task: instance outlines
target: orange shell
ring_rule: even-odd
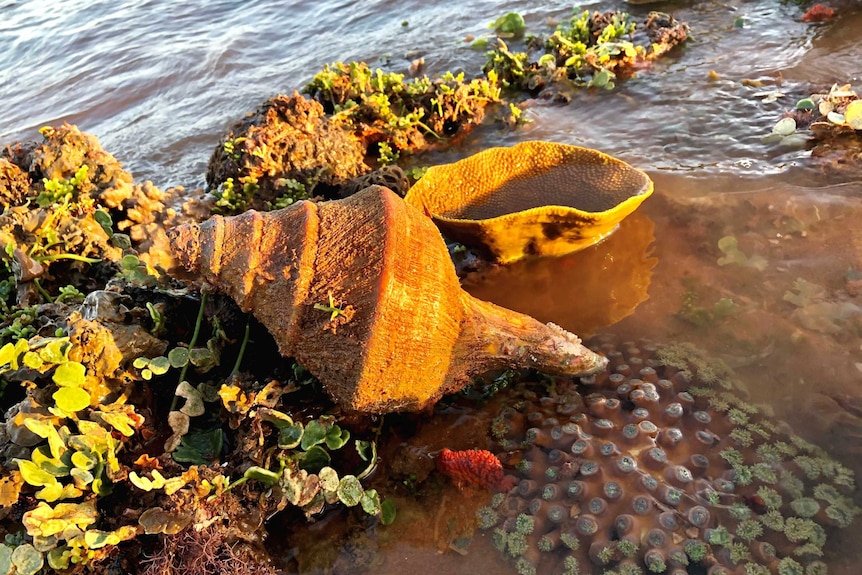
[[[216,216],[202,223],[179,226],[168,231],[175,257],[183,266],[233,298],[245,312],[251,312],[272,333],[282,355],[294,358],[321,381],[332,398],[347,410],[379,413],[424,409],[446,393],[456,392],[471,382],[473,376],[499,369],[530,367],[552,374],[581,375],[604,370],[607,360],[584,347],[578,337],[560,328],[471,297],[461,288],[443,238],[430,220],[387,188],[371,186],[344,200],[316,203],[301,201],[281,210],[261,213],[252,210],[229,218]]]
[[[437,455],[436,464],[439,471],[455,480],[459,487],[470,485],[491,489],[497,488],[501,484],[503,477],[503,469],[500,460],[493,454],[486,450],[478,450],[474,449],[461,451],[453,451],[445,448]]]
[[[510,263],[532,255],[562,255],[591,246],[606,237],[653,192],[653,183],[648,175],[624,162],[595,150],[553,142],[527,141],[511,147],[491,148],[451,164],[432,166],[404,197],[406,202],[431,214],[434,222],[446,238],[480,249],[499,263]]]

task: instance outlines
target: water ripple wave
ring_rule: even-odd
[[[0,143],[34,139],[39,126],[68,121],[92,133],[139,178],[151,179],[159,185],[201,185],[209,153],[229,125],[275,93],[301,88],[323,64],[338,60],[363,60],[404,73],[413,57],[424,57],[430,75],[449,69],[478,74],[485,57],[463,41],[465,36],[487,34],[487,23],[509,10],[520,10],[533,33],[549,34],[548,18],[567,19],[573,4],[557,0],[535,7],[512,1],[469,0],[462,3],[384,0],[361,2],[338,0],[279,2],[255,0],[245,2],[198,0],[186,1],[25,0],[0,2]],[[733,1],[673,2],[676,16],[693,24],[694,38],[687,47],[609,93],[578,92],[570,106],[536,105],[527,112],[534,124],[516,135],[485,129],[492,143],[505,143],[526,137],[545,138],[592,146],[620,156],[650,170],[764,173],[783,170],[804,152],[765,149],[760,139],[789,100],[764,105],[740,80],[789,70],[790,82],[800,82],[816,65],[799,64],[806,52],[856,55],[853,33],[826,44],[816,37],[816,28],[798,22],[798,8],[789,3]],[[626,8],[642,19],[650,8],[596,1],[584,7],[594,9]],[[723,80],[709,82],[709,70],[716,70]],[[741,29],[732,26],[739,17],[745,23]],[[461,152],[473,149],[469,140]]]

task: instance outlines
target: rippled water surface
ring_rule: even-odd
[[[412,58],[423,57],[430,74],[450,69],[478,74],[485,57],[462,41],[466,36],[487,33],[487,23],[506,10],[520,9],[535,34],[551,32],[550,22],[567,18],[572,5],[562,0],[527,6],[512,2],[429,3],[416,1],[322,2],[106,2],[8,1],[0,5],[0,142],[32,138],[40,125],[68,121],[93,134],[139,178],[152,179],[158,186],[200,184],[209,153],[227,126],[273,94],[301,88],[323,64],[337,60],[363,60],[405,72]],[[765,89],[743,86],[742,80],[784,76],[783,92],[802,94],[809,83],[821,86],[860,74],[855,32],[862,24],[859,13],[848,13],[829,27],[799,23],[800,9],[792,3],[727,1],[661,3],[628,8],[639,17],[650,8],[666,9],[692,24],[694,38],[686,46],[610,94],[581,92],[568,107],[537,103],[528,113],[534,123],[514,134],[482,133],[481,147],[491,138],[502,143],[535,136],[591,146],[616,154],[647,169],[692,172],[700,175],[724,172],[750,175],[783,171],[805,153],[765,147],[760,143],[780,112],[796,102],[791,96],[767,104],[755,95]],[[589,3],[583,7],[601,9],[614,7],[614,3]],[[720,79],[709,80],[711,69]]]
[[[804,150],[762,142],[781,113],[812,90],[850,81],[862,90],[862,10],[846,1],[828,24],[805,24],[798,4],[776,0],[700,0],[626,6],[621,2],[592,2],[582,7],[605,10],[624,7],[641,19],[651,9],[670,11],[693,27],[691,41],[611,92],[580,91],[567,106],[533,101],[525,113],[533,122],[514,132],[492,123],[481,127],[454,148],[418,159],[419,163],[458,159],[485,147],[531,139],[546,139],[598,148],[648,171],[656,182],[656,194],[607,241],[576,255],[488,270],[464,280],[473,293],[585,334],[611,331],[623,338],[692,341],[734,366],[754,396],[859,472],[862,447],[862,310],[858,270],[862,269],[862,179],[858,170],[824,174]],[[551,21],[569,17],[570,2],[541,2],[307,1],[0,1],[0,144],[36,139],[39,126],[67,121],[92,134],[139,179],[151,179],[159,186],[201,186],[208,156],[227,127],[273,94],[301,88],[325,62],[361,60],[404,73],[413,58],[423,57],[429,75],[452,69],[478,75],[485,57],[462,40],[487,33],[487,23],[509,10],[520,10],[533,33],[548,34]],[[512,569],[485,545],[463,556],[448,550],[447,521],[465,520],[460,492],[449,488],[423,510],[402,501],[406,518],[398,537],[384,536],[377,572],[479,573]],[[424,448],[466,447],[488,417],[455,410],[427,424]],[[857,573],[858,521],[854,548],[847,550],[854,533],[840,533],[825,557],[838,573]],[[340,546],[338,520],[330,517],[311,536]],[[730,263],[718,240],[732,236],[746,259]],[[776,89],[784,94],[771,103],[766,96]]]
[[[459,41],[467,35],[486,32],[485,24],[511,5],[491,2],[465,2],[441,7],[422,1],[316,2],[180,2],[158,1],[142,2],[5,2],[0,10],[0,63],[3,105],[0,111],[0,142],[32,137],[41,125],[67,121],[93,134],[138,177],[151,179],[159,185],[200,184],[211,149],[228,126],[273,94],[301,88],[323,64],[338,60],[365,60],[403,71],[409,64],[406,54],[424,55],[430,72],[462,68],[479,73],[483,57]],[[562,14],[568,9],[559,1],[543,7],[541,15]]]

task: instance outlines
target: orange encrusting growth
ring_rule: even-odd
[[[801,19],[804,22],[824,22],[835,16],[835,10],[822,4],[815,4],[805,13]]]
[[[469,485],[492,489],[499,488],[503,480],[503,470],[501,462],[495,455],[488,451],[475,449],[459,451],[453,451],[445,447],[436,457],[436,464],[439,471],[453,479],[460,489]]]

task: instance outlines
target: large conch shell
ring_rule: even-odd
[[[640,205],[653,191],[653,183],[645,173],[622,161],[592,149],[550,142],[527,141],[508,148],[491,148],[454,163],[434,166],[411,188],[405,199],[408,203],[429,213],[446,238],[486,251],[486,255],[501,263],[509,263],[530,255],[562,255],[593,245],[615,230],[620,222]]]
[[[431,220],[385,187],[372,186],[347,199],[323,203],[301,202],[282,210],[264,213],[251,211],[229,218],[217,216],[200,224],[179,226],[170,232],[175,256],[190,271],[199,273],[206,281],[229,294],[244,311],[251,312],[272,333],[282,355],[294,357],[322,382],[333,399],[348,409],[367,412],[385,412],[421,409],[470,383],[472,377],[494,369],[533,367],[548,373],[570,375],[596,372],[604,368],[607,360],[584,347],[576,336],[560,328],[474,298],[461,289],[443,239]]]

